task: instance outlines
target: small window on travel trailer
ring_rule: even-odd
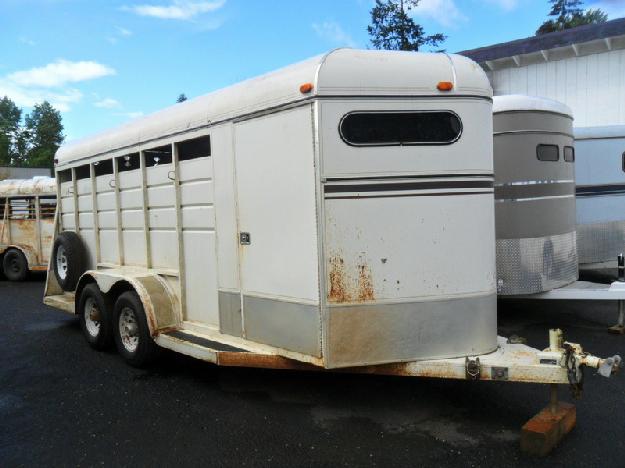
[[[144,151],[145,159],[145,163],[146,167],[151,167],[159,165],[170,164],[172,161],[172,150],[171,145],[165,145],[157,148],[149,149]]]
[[[178,160],[181,161],[203,157],[207,157],[211,156],[211,146],[210,135],[209,135],[176,143],[178,150]]]
[[[36,216],[35,211],[35,201],[34,197],[26,197],[22,198],[11,198],[9,205],[9,219],[16,220],[35,219]]]
[[[624,173],[625,171],[625,152],[623,152],[622,157],[622,169]]]
[[[354,146],[389,146],[412,145],[444,145],[451,144],[459,139],[462,131],[462,125],[458,115],[450,111],[417,111],[413,112],[354,112],[346,114],[342,119],[339,125],[339,132],[342,139],[348,144]]]
[[[5,198],[0,198],[0,221],[3,221],[4,219],[5,212],[6,200]]]
[[[95,177],[113,174],[113,160],[102,160],[100,161],[94,162]]]
[[[537,156],[538,160],[551,162],[559,160],[559,148],[557,145],[545,144],[539,144],[537,147]]]
[[[87,165],[79,166],[75,168],[75,176],[76,180],[80,180],[90,178],[90,167],[87,163]]]
[[[41,219],[47,219],[54,218],[57,203],[57,199],[53,196],[39,196],[40,216]]]
[[[135,170],[140,168],[140,161],[138,152],[133,154],[125,155],[117,158],[117,164],[118,172],[122,172]]]
[[[575,162],[575,151],[574,147],[569,146],[565,146],[564,149],[564,160],[567,162]]]

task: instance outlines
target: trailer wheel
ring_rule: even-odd
[[[128,364],[135,367],[142,367],[154,360],[158,355],[160,350],[151,337],[146,317],[143,306],[136,292],[132,291],[128,291],[121,294],[115,303],[114,312],[114,336],[118,351]]]
[[[4,255],[2,265],[3,263],[3,272],[7,279],[11,281],[22,281],[26,279],[29,270],[27,260],[23,253],[17,249],[9,249]]]
[[[72,292],[75,288],[79,279],[86,269],[86,252],[81,239],[75,232],[69,231],[64,231],[58,235],[54,243],[52,255],[53,268],[57,281],[63,290]]]
[[[109,348],[112,343],[112,305],[110,299],[102,294],[96,283],[90,283],[82,291],[79,300],[78,309],[80,317],[81,328],[86,339],[90,346],[97,350],[103,350]]]

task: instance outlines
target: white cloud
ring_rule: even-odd
[[[35,46],[37,43],[33,40],[25,36],[20,36],[19,38],[19,42],[31,46]]]
[[[514,9],[518,6],[519,2],[519,0],[485,0],[486,2],[497,6],[506,11],[510,11]]]
[[[338,23],[331,21],[326,21],[322,23],[313,23],[312,27],[318,36],[336,45],[355,47],[356,43],[349,34],[346,33]]]
[[[78,89],[66,86],[71,83],[75,83],[115,74],[115,70],[111,68],[93,61],[87,61],[73,62],[62,59],[44,66],[15,72],[0,77],[0,96],[8,95],[18,106],[29,107],[46,100],[62,112],[69,111],[72,105],[80,101],[83,97],[82,92]]]
[[[119,36],[126,37],[132,36],[132,31],[122,27],[116,26],[115,29],[116,29]]]
[[[196,16],[203,14],[216,11],[223,7],[225,0],[206,1],[175,0],[170,5],[161,5],[147,4],[123,7],[124,10],[133,12],[141,16],[155,17],[162,19],[191,20]]]
[[[19,107],[32,107],[36,104],[46,100],[50,102],[54,107],[63,112],[69,111],[72,104],[79,102],[83,96],[81,92],[77,89],[69,89],[57,91],[52,91],[45,89],[33,89],[21,87],[10,82],[4,78],[0,78],[0,96],[9,96]]]
[[[59,60],[44,66],[22,71],[15,72],[7,76],[8,80],[18,85],[26,87],[59,87],[69,83],[73,83],[115,74],[115,70],[109,67],[93,61],[85,61],[73,62],[65,60]]]
[[[100,108],[104,108],[108,109],[117,108],[121,107],[121,103],[118,101],[112,98],[106,98],[99,100],[94,103],[94,106]]]
[[[594,9],[599,8],[608,13],[610,19],[615,19],[625,17],[625,0],[601,0],[599,1],[594,1],[586,3],[585,7]]]
[[[446,27],[456,27],[460,23],[466,21],[467,17],[460,11],[453,0],[421,0],[417,7],[412,10],[413,15],[431,19]]]

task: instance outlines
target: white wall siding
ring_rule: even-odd
[[[524,65],[514,68],[506,68],[488,72],[495,95],[514,94],[526,94],[549,98],[565,103],[573,109],[576,126],[591,126],[625,124],[625,49],[553,61]]]

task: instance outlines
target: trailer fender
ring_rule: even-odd
[[[113,300],[124,291],[133,290],[137,293],[143,305],[151,335],[155,336],[165,330],[176,328],[179,324],[175,296],[162,278],[155,274],[137,274],[133,275],[89,270],[83,274],[78,283],[76,290],[76,308],[78,303],[78,299],[83,288],[91,282],[96,282],[102,293],[114,295]]]

